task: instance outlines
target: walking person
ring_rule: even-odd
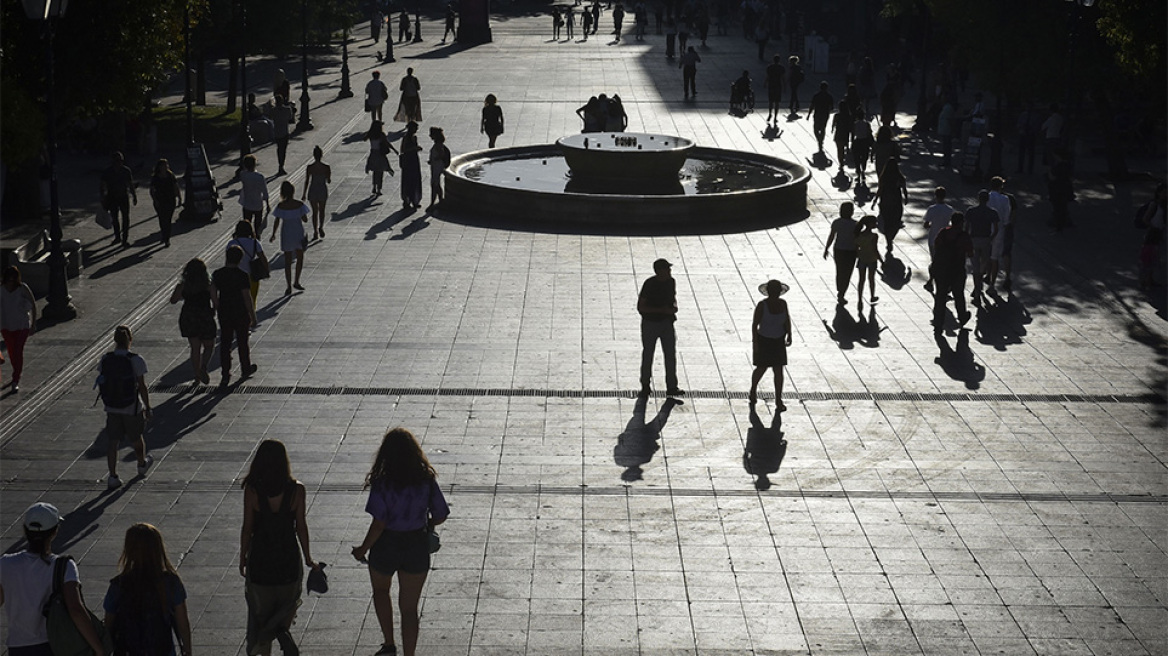
[[[757,401],[757,386],[768,368],[773,369],[776,406],[778,412],[784,412],[787,408],[782,401],[782,392],[784,384],[784,368],[787,363],[786,347],[791,346],[792,340],[791,322],[786,301],[780,297],[788,291],[788,286],[776,280],[771,280],[759,286],[759,291],[767,296],[756,305],[752,321],[752,339],[754,368],[748,402],[753,406]]]
[[[24,550],[0,556],[0,603],[4,608],[7,633],[6,645],[10,656],[53,656],[50,646],[45,608],[53,591],[55,571],[59,566],[62,570],[62,596],[75,626],[95,656],[104,656],[108,653],[92,622],[81,595],[81,586],[77,566],[71,557],[54,555],[51,542],[57,537],[62,517],[56,507],[48,503],[38,502],[27,508],[22,519]]]
[[[412,433],[401,427],[386,432],[364,485],[370,490],[365,511],[373,517],[363,541],[350,551],[356,560],[368,565],[374,609],[382,632],[382,645],[376,655],[396,655],[391,589],[394,576],[398,576],[398,608],[402,621],[401,633],[403,656],[414,656],[419,634],[419,601],[430,567],[430,529],[444,522],[449,515],[449,507],[436,480],[437,475]]]
[[[586,42],[590,33],[592,30],[592,14],[586,6],[581,12],[582,36],[582,41]]]
[[[840,100],[836,114],[832,120],[833,140],[836,147],[837,160],[839,168],[838,173],[843,175],[848,152],[848,147],[852,132],[853,122],[847,100]]]
[[[667,60],[673,60],[675,56],[675,44],[677,36],[677,24],[672,14],[665,19],[666,53]]]
[[[313,146],[313,162],[308,165],[306,170],[305,185],[302,195],[302,200],[307,199],[311,207],[312,215],[313,239],[322,239],[326,236],[324,230],[326,207],[329,191],[328,186],[331,182],[331,167],[322,161],[324,151],[318,146]]]
[[[257,324],[255,309],[250,292],[250,277],[239,268],[244,255],[243,249],[236,244],[227,249],[225,266],[212,273],[212,295],[220,326],[220,362],[221,372],[220,389],[225,389],[230,381],[233,343],[237,345],[241,368],[241,378],[248,378],[259,369],[250,359],[249,329]]]
[[[411,210],[420,207],[422,196],[422,184],[420,160],[418,154],[422,149],[418,142],[417,134],[418,126],[416,122],[409,122],[406,128],[406,134],[402,137],[399,158],[399,165],[402,171],[401,190],[401,197],[403,204],[403,209]]]
[[[365,90],[365,108],[371,115],[371,120],[376,121],[383,121],[383,107],[385,102],[389,96],[388,89],[384,82],[380,79],[380,71],[373,71],[372,78],[367,84]]]
[[[447,35],[453,36],[453,41],[457,42],[457,35],[456,22],[457,14],[454,8],[454,1],[447,4],[445,15],[445,20],[444,31],[441,43],[446,43]]]
[[[818,92],[812,96],[810,103],[810,113],[813,120],[813,132],[817,142],[818,152],[822,153],[824,141],[826,137],[827,125],[836,102],[829,91],[828,83],[825,81],[820,84]]]
[[[422,116],[420,100],[420,83],[417,77],[413,76],[414,68],[407,68],[407,74],[403,77],[399,86],[401,94],[397,111],[394,117],[395,122],[407,123],[422,121]]]
[[[877,129],[875,141],[872,147],[872,157],[875,163],[875,170],[878,179],[882,174],[885,167],[891,159],[899,157],[901,151],[899,146],[892,138],[891,128],[887,126],[881,126]]]
[[[947,99],[944,104],[938,115],[937,124],[937,135],[941,143],[941,166],[947,167],[951,164],[952,150],[952,146],[954,135],[954,124],[957,114],[957,107],[953,102]]]
[[[130,243],[129,236],[130,219],[129,215],[130,201],[137,205],[136,187],[132,171],[125,165],[124,156],[119,150],[112,154],[112,164],[104,170],[100,179],[100,194],[102,206],[109,214],[112,222],[114,234],[114,244],[120,243],[128,249]]]
[[[406,42],[412,39],[410,18],[407,12],[403,7],[398,16],[398,42]]]
[[[935,284],[934,309],[932,322],[934,335],[938,337],[942,334],[945,324],[947,300],[952,295],[959,325],[964,326],[972,316],[966,309],[964,293],[966,274],[966,261],[973,255],[973,246],[971,238],[965,229],[965,215],[960,212],[953,212],[949,219],[949,226],[939,231],[935,242],[931,269]]]
[[[304,485],[293,477],[287,452],[283,442],[266,438],[260,443],[242,485],[244,493],[244,516],[240,537],[239,574],[245,578],[245,595],[247,603],[247,654],[271,655],[273,641],[277,641],[284,655],[299,655],[299,650],[290,632],[303,592],[303,565],[315,570],[320,567],[311,557],[309,529],[306,520],[306,490]]]
[[[566,39],[570,42],[574,37],[574,33],[575,21],[574,10],[572,6],[566,6],[564,9],[564,19]]]
[[[204,384],[209,384],[210,380],[207,368],[213,352],[216,331],[215,312],[211,290],[211,279],[206,265],[200,258],[193,258],[185,265],[180,282],[176,286],[170,298],[170,303],[183,302],[179,318],[180,334],[188,340],[190,353],[189,357],[194,373],[195,379]]]
[[[615,36],[614,40],[619,42],[621,37],[623,19],[625,14],[625,11],[622,3],[618,2],[613,10],[612,14],[614,25],[614,29],[613,33]]]
[[[846,292],[850,283],[851,276],[856,266],[857,258],[857,249],[855,237],[857,224],[853,218],[854,214],[854,206],[852,202],[846,201],[840,205],[840,216],[832,222],[828,239],[824,247],[823,258],[827,259],[829,249],[834,245],[832,254],[836,269],[837,304],[846,305]]]
[[[386,19],[378,8],[375,7],[371,9],[370,16],[370,26],[371,36],[375,44],[379,43],[380,36],[382,25]]]
[[[688,39],[690,35],[690,26],[688,17],[682,14],[677,21],[678,29],[678,43],[679,51],[684,53],[688,47]]]
[[[169,248],[172,231],[172,222],[176,207],[182,204],[182,200],[178,182],[176,176],[171,170],[167,159],[158,159],[151,179],[150,192],[154,207],[159,223],[161,240],[164,246]]]
[[[260,280],[268,278],[270,266],[254,227],[250,221],[238,221],[236,225],[232,239],[227,245],[228,250],[233,246],[237,246],[242,249],[244,255],[239,267],[249,278],[250,283],[249,289],[253,307],[257,307]],[[262,263],[253,269],[252,263],[262,259]]]
[[[560,7],[552,7],[553,29],[553,41],[559,41],[564,20],[561,11]]]
[[[1012,286],[1010,273],[1011,269],[1010,257],[1012,250],[1014,233],[1012,223],[1014,203],[1013,198],[1004,192],[1005,179],[999,176],[991,178],[988,206],[998,214],[999,222],[999,228],[991,246],[991,258],[987,281],[988,289],[992,291],[995,287],[998,274],[1001,270],[1005,271],[1003,288],[1008,292]]]
[[[243,169],[239,176],[241,187],[239,202],[242,208],[243,219],[250,222],[258,231],[263,229],[265,215],[271,211],[266,179],[263,175],[257,171],[258,160],[254,154],[249,154],[243,157]]]
[[[908,195],[906,178],[900,171],[898,159],[894,157],[888,161],[878,179],[878,188],[872,203],[872,208],[879,204],[879,223],[880,229],[886,240],[886,254],[891,257],[894,238],[903,227],[903,217],[904,207],[908,200]]]
[[[702,61],[693,46],[689,46],[687,50],[680,59],[679,66],[683,71],[683,82],[684,98],[688,100],[691,96],[696,98],[696,65]]]
[[[0,286],[0,334],[4,341],[13,370],[12,379],[10,385],[13,392],[19,392],[24,365],[24,348],[29,337],[36,332],[37,310],[35,298],[29,286],[23,282],[20,270],[13,264],[4,269]]]
[[[431,209],[443,201],[444,197],[442,186],[442,174],[451,163],[451,152],[445,144],[445,138],[443,128],[431,127],[429,134],[433,144],[429,152],[428,161],[430,172],[430,204],[427,210]]]
[[[931,261],[935,256],[935,245],[938,234],[950,225],[950,220],[955,210],[946,201],[947,192],[945,187],[939,186],[934,190],[934,204],[927,208],[923,218],[923,227],[928,230],[928,245]],[[930,266],[928,279],[924,286],[927,291],[933,292],[934,274]]]
[[[117,473],[118,451],[120,443],[124,440],[129,442],[136,455],[138,477],[144,477],[153,461],[153,457],[147,454],[144,439],[145,423],[152,415],[148,389],[144,379],[147,369],[144,359],[129,350],[132,343],[132,333],[128,326],[120,325],[114,331],[115,349],[103,356],[98,365],[98,386],[106,417],[107,461],[108,471],[107,488],[114,489],[121,486],[122,482]]]
[[[851,132],[851,150],[858,180],[857,187],[867,187],[865,177],[867,164],[871,156],[871,150],[873,143],[871,125],[866,117],[860,116],[854,120]]]
[[[280,237],[281,250],[284,254],[284,264],[286,283],[285,296],[291,296],[293,288],[300,291],[306,290],[301,284],[301,277],[307,240],[303,224],[307,222],[311,211],[305,203],[295,199],[295,187],[289,180],[281,183],[280,193],[281,199],[273,213],[274,219],[272,232],[269,241],[274,242],[278,233]],[[295,259],[295,280],[293,281],[292,263]]]
[[[180,577],[169,559],[162,533],[149,523],[136,523],[127,529],[121,555],[118,562],[118,574],[110,582],[103,603],[105,625],[110,629],[115,653],[132,655],[145,654],[161,656],[192,655],[191,628],[186,602],[187,593]],[[176,653],[174,638],[178,637],[179,649]]]
[[[967,209],[964,215],[965,227],[971,238],[972,248],[970,259],[973,276],[973,294],[971,299],[974,305],[981,306],[985,278],[988,272],[992,251],[992,243],[1001,227],[998,213],[988,207],[989,191],[982,189],[978,195],[978,204]]]
[[[272,116],[274,123],[273,138],[276,145],[278,167],[277,176],[286,175],[285,165],[288,145],[290,137],[289,126],[294,118],[293,110],[289,107],[287,97],[278,94],[275,98],[275,105],[272,111]]]
[[[805,78],[803,67],[798,56],[792,54],[788,61],[788,78],[791,95],[790,104],[790,109],[791,113],[795,118],[799,118],[800,104],[798,94],[798,90]]]
[[[858,309],[863,307],[863,288],[866,277],[869,285],[870,297],[871,304],[877,302],[879,298],[875,293],[875,275],[878,263],[883,262],[878,250],[878,235],[876,231],[877,217],[870,215],[865,215],[856,226],[855,238],[857,253],[857,265],[858,277],[857,281],[858,293]]]
[[[674,397],[684,395],[684,391],[679,388],[676,367],[676,336],[674,326],[677,312],[676,293],[676,283],[671,274],[672,264],[661,257],[652,264],[655,274],[644,282],[638,297],[637,310],[642,317],[641,332],[643,349],[640,374],[641,382],[640,398],[647,398],[651,391],[652,370],[656,343],[660,341],[664,361],[667,396]]]
[[[774,55],[772,63],[766,68],[765,77],[765,84],[768,96],[768,112],[767,123],[778,120],[780,113],[779,107],[782,100],[782,91],[786,70],[782,65],[780,55]]]
[[[365,137],[370,145],[370,151],[366,163],[365,171],[372,174],[372,195],[377,196],[381,195],[384,175],[387,171],[392,177],[395,172],[389,162],[388,156],[390,152],[398,153],[397,149],[392,145],[384,131],[382,122],[375,119]]]
[[[488,94],[485,99],[481,112],[480,133],[485,133],[489,138],[488,148],[495,148],[497,137],[504,133],[504,118],[502,109],[497,103],[497,97],[493,94]]]

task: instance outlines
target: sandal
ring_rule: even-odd
[[[376,652],[374,656],[396,656],[397,651],[396,649],[396,645],[392,644],[383,644],[380,649]]]

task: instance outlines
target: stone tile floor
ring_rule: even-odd
[[[30,344],[27,393],[4,399],[0,454],[4,546],[18,545],[20,512],[34,500],[47,499],[69,513],[57,550],[78,556],[91,605],[97,604],[114,569],[125,526],[140,520],[160,525],[186,584],[198,653],[242,654],[244,599],[236,568],[242,475],[259,440],[278,437],[289,446],[295,474],[308,485],[314,558],[330,563],[331,592],[306,598],[294,631],[308,654],[370,654],[380,641],[364,571],[347,554],[366,528],[362,480],[383,430],[400,424],[414,430],[437,468],[453,510],[424,595],[420,654],[1158,654],[1167,653],[1164,409],[1146,396],[1164,381],[1163,322],[1132,297],[1121,271],[1084,255],[1121,252],[1122,241],[1105,229],[1056,242],[1041,227],[1040,179],[1018,179],[1016,191],[1033,212],[1019,230],[1016,292],[979,314],[975,331],[947,336],[950,353],[940,355],[927,323],[931,300],[921,287],[928,256],[918,218],[930,188],[943,181],[963,205],[977,190],[930,164],[925,144],[906,136],[913,202],[875,306],[834,308],[833,268],[820,258],[830,219],[846,195],[816,171],[806,220],[767,230],[727,230],[678,235],[578,234],[554,224],[542,231],[397,210],[395,177],[380,200],[367,196],[360,98],[324,103],[338,73],[332,68],[314,71],[316,132],[294,140],[289,161],[301,163],[319,142],[334,170],[327,237],[308,250],[303,292],[283,299],[279,269],[261,291],[261,324],[252,339],[259,376],[223,395],[192,386],[175,308],[164,304],[183,261],[198,254],[217,264],[236,208],[229,196],[224,223],[180,235],[171,251],[153,250],[148,238],[72,287],[83,318],[40,332]],[[500,145],[547,142],[579,128],[573,110],[598,91],[620,92],[638,129],[693,136],[699,143],[805,159],[815,146],[806,121],[788,123],[780,141],[761,140],[762,116],[726,116],[722,89],[744,67],[758,70],[751,45],[732,37],[713,37],[698,76],[701,104],[683,104],[675,97],[680,74],[661,57],[661,40],[548,44],[544,17],[513,17],[495,22],[495,43],[468,51],[433,51],[434,43],[398,47],[399,64],[380,67],[391,82],[410,64],[422,80],[425,123],[444,126],[454,153],[486,147],[475,129],[481,97],[496,92],[508,119]],[[135,349],[149,362],[156,416],[146,439],[158,462],[147,478],[105,493],[102,418],[93,401],[91,367],[122,320],[136,327]],[[640,347],[635,294],[657,256],[673,260],[678,284],[679,369],[686,402],[636,401]],[[748,406],[750,321],[758,284],[773,276],[789,282],[794,329],[782,422],[766,394],[755,415]],[[1100,217],[1127,216],[1122,202],[1088,182],[1082,206]],[[376,65],[364,40],[352,61],[356,89]],[[101,244],[102,235],[79,228],[87,243]]]

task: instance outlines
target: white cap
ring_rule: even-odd
[[[38,502],[27,509],[24,518],[24,527],[31,531],[41,532],[51,530],[57,527],[62,519],[61,515],[56,507],[50,504],[42,502]]]

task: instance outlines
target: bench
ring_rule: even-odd
[[[49,286],[49,250],[50,240],[47,231],[42,230],[29,240],[15,247],[0,247],[0,268],[6,268],[11,265],[17,266],[20,270],[23,282],[29,286],[35,296],[39,298],[47,295]],[[62,246],[66,259],[66,273],[68,278],[74,278],[80,275],[81,243],[76,239],[62,240]]]

